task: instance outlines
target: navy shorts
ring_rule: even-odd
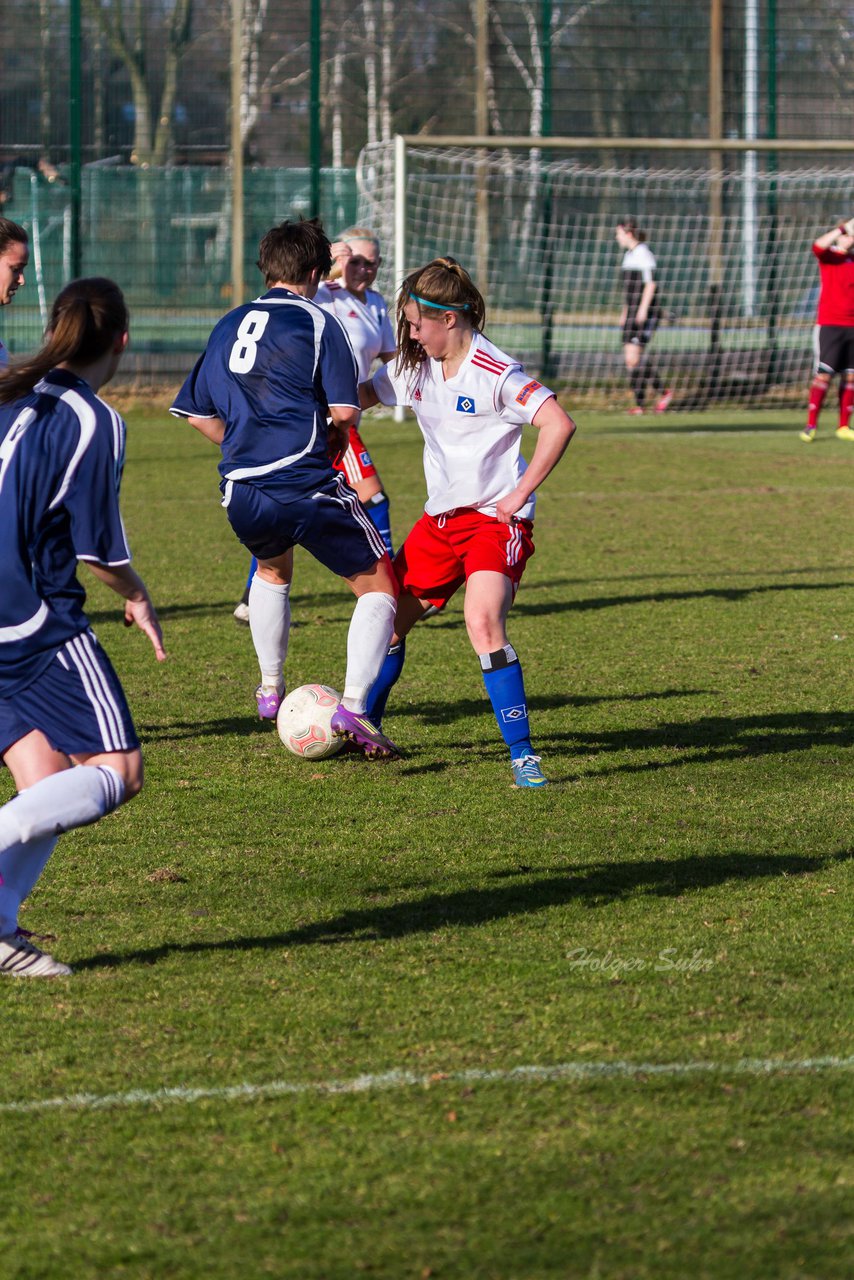
[[[376,528],[355,493],[340,474],[310,495],[299,497],[276,493],[249,482],[226,482],[223,501],[231,526],[241,542],[257,559],[266,560],[278,557],[296,545],[300,545],[337,576],[349,578],[368,571],[386,554],[386,549]]]
[[[139,743],[125,696],[112,664],[92,631],[88,630],[72,638],[57,652],[49,666],[29,685],[8,698],[0,698],[0,755],[32,730],[40,730],[54,748],[68,755],[128,751],[138,748]]]

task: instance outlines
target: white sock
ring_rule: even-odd
[[[28,844],[96,821],[118,807],[124,798],[125,788],[121,775],[112,767],[105,765],[90,766],[81,765],[48,776],[17,794],[0,809],[0,857],[17,843]]]
[[[347,668],[342,703],[349,710],[360,713],[365,712],[368,695],[377,678],[388,651],[394,628],[396,601],[394,597],[382,592],[370,592],[357,599],[348,634],[347,651]]]
[[[15,933],[19,908],[29,895],[42,873],[57,842],[57,837],[49,836],[40,840],[14,844],[0,856],[0,937]]]
[[[250,630],[260,669],[262,685],[278,689],[280,693],[284,686],[282,670],[287,655],[290,625],[289,584],[276,584],[265,581],[257,571],[252,580],[249,597]]]

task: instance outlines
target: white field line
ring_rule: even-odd
[[[796,1060],[772,1059],[742,1059],[730,1063],[699,1061],[663,1063],[578,1061],[547,1066],[533,1065],[494,1070],[474,1069],[424,1074],[396,1070],[341,1079],[311,1082],[276,1081],[205,1088],[184,1086],[106,1094],[75,1094],[39,1100],[25,1100],[0,1103],[0,1114],[159,1106],[169,1103],[191,1104],[202,1100],[249,1101],[291,1096],[359,1094],[443,1085],[502,1084],[514,1085],[556,1081],[641,1080],[658,1077],[673,1078],[708,1075],[735,1076],[769,1076],[854,1070],[854,1055],[847,1057],[829,1056]]]

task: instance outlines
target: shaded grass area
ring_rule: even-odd
[[[793,415],[668,416],[640,428],[615,415],[581,416],[579,437],[541,495],[534,555],[511,619],[510,636],[523,661],[536,741],[553,786],[542,792],[515,792],[456,602],[414,632],[386,724],[408,758],[383,766],[345,757],[311,765],[288,756],[252,711],[255,665],[248,634],[230,619],[247,567],[218,504],[213,451],[184,425],[141,411],[131,414],[124,512],[137,563],[160,605],[171,661],[158,670],[142,637],[125,632],[112,599],[95,583],[90,614],[124,679],[147,755],[147,787],[140,798],[98,826],[64,837],[24,914],[26,926],[58,935],[50,947],[76,970],[67,983],[3,984],[4,1102],[170,1087],[345,1079],[402,1068],[434,1079],[429,1086],[355,1097],[316,1096],[1,1115],[4,1218],[0,1236],[11,1276],[92,1277],[589,1277],[841,1277],[850,1274],[850,1070],[772,1076],[454,1084],[447,1072],[560,1063],[794,1060],[851,1054],[852,714],[848,689],[854,559],[847,542],[854,450],[831,437],[805,449]],[[288,683],[342,681],[350,597],[307,557],[298,558]],[[368,422],[365,432],[387,485],[398,539],[424,502],[419,444],[412,426]],[[16,1153],[38,1151],[39,1185],[23,1193]]]

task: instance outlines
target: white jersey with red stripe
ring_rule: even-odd
[[[368,381],[373,363],[380,354],[395,351],[396,341],[385,301],[380,293],[370,289],[365,290],[364,299],[346,289],[339,280],[322,282],[313,300],[322,309],[334,314],[347,333],[357,361],[359,382]]]
[[[527,467],[521,453],[522,429],[554,393],[524,373],[523,366],[475,330],[467,355],[453,378],[444,380],[442,362],[427,358],[418,371],[395,372],[394,361],[377,371],[371,382],[382,404],[400,404],[412,407],[424,438],[424,465],[428,496],[425,511],[432,516],[458,508],[473,508],[494,516],[498,500],[513,490]],[[534,495],[517,514],[521,517],[533,519]]]

